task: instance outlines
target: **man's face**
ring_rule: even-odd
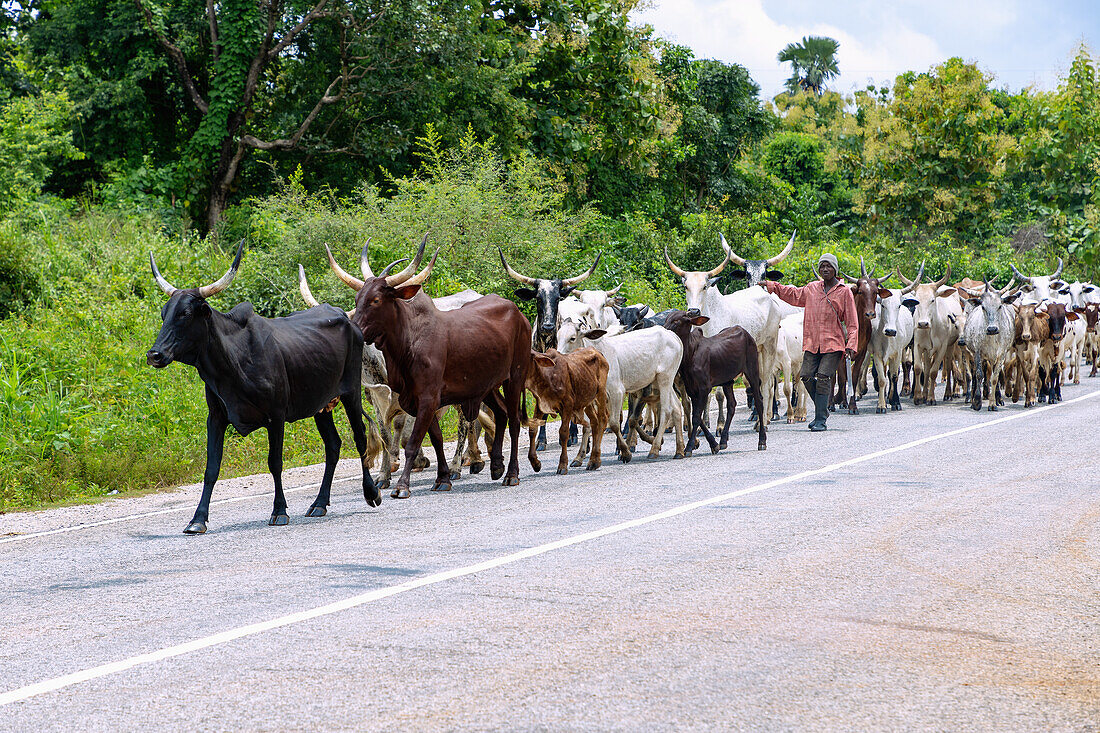
[[[836,274],[835,268],[829,262],[825,261],[820,263],[819,262],[818,271],[824,280],[829,280],[835,278]]]

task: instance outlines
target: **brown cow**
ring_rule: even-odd
[[[591,455],[586,470],[597,470],[601,465],[602,436],[609,422],[609,409],[607,404],[606,385],[609,366],[607,359],[594,348],[588,347],[564,355],[552,348],[544,354],[531,351],[532,364],[527,376],[527,387],[535,397],[534,419],[529,423],[530,444],[529,457],[532,467],[537,471],[541,470],[541,463],[536,455],[536,427],[547,414],[558,414],[561,418],[559,440],[561,451],[557,472],[560,476],[567,474],[568,462],[567,448],[570,424],[581,422],[586,414],[588,419],[573,466],[580,466],[590,437],[593,441]]]
[[[710,337],[706,337],[693,326],[701,326],[710,319],[695,309],[685,311],[672,311],[664,327],[673,332],[683,343],[683,356],[678,371],[691,402],[692,422],[687,444],[686,455],[690,455],[694,447],[697,432],[701,427],[713,454],[727,446],[729,429],[736,404],[732,382],[738,377],[744,374],[747,390],[753,397],[756,405],[764,405],[761,396],[761,377],[756,343],[747,331],[738,326],[729,327]],[[716,386],[721,386],[729,404],[719,444],[701,419],[710,391]],[[767,448],[766,420],[757,420],[759,451]]]
[[[427,432],[436,451],[438,471],[433,490],[450,490],[451,480],[436,412],[443,405],[456,405],[468,421],[476,419],[483,402],[494,414],[497,430],[490,453],[491,476],[495,480],[504,475],[504,485],[513,486],[519,483],[518,446],[522,399],[530,360],[531,326],[513,303],[492,294],[450,311],[439,311],[429,299],[415,298],[434,267],[438,249],[425,269],[414,276],[426,246],[426,237],[413,260],[401,273],[359,280],[340,271],[336,273],[357,292],[352,322],[362,330],[365,340],[378,346],[385,359],[389,385],[399,396],[400,407],[416,419],[406,448],[403,470],[390,496],[407,499],[414,458]],[[511,437],[511,456],[506,475],[502,454],[505,425]]]
[[[1085,351],[1087,360],[1091,360],[1092,368],[1089,377],[1097,377],[1097,363],[1100,356],[1100,336],[1097,331],[1098,314],[1100,316],[1100,303],[1087,303],[1080,312],[1086,321]]]
[[[888,298],[892,293],[881,285],[884,280],[874,277],[874,265],[868,274],[862,255],[860,258],[861,274],[858,279],[843,274],[843,279],[855,281],[850,286],[854,297],[857,315],[858,331],[856,355],[852,362],[852,375],[854,381],[865,377],[864,367],[868,354],[872,331],[872,321],[876,316],[876,305],[879,297]],[[845,369],[839,369],[836,376],[836,394],[833,401],[836,406],[846,406],[850,414],[858,414],[856,391],[853,384],[851,400],[847,399],[847,375]]]
[[[1036,312],[1038,304],[1032,303],[1018,306],[1015,323],[1015,339],[1013,345],[1016,355],[1016,372],[1012,392],[1012,402],[1017,402],[1022,391],[1025,397],[1025,408],[1035,405],[1040,382],[1039,374],[1041,366],[1046,372],[1050,365],[1043,362],[1044,350],[1042,345],[1050,339],[1049,316],[1044,312]]]

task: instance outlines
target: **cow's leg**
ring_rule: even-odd
[[[427,433],[436,454],[437,472],[437,477],[431,489],[433,491],[449,491],[452,487],[452,471],[446,460],[443,438],[439,418],[438,410],[432,417],[428,425]]]
[[[609,422],[609,416],[605,398],[603,394],[598,394],[596,398],[586,409],[591,426],[592,444],[588,463],[586,470],[598,470],[602,464],[602,442],[604,433]]]
[[[330,491],[333,478],[340,455],[341,441],[333,420],[332,412],[327,410],[315,415],[314,420],[325,447],[325,468],[319,492],[314,502],[306,512],[306,517],[321,517],[327,515],[327,508],[330,502]]]
[[[878,398],[876,409],[876,414],[882,414],[886,413],[886,392],[887,388],[884,364],[882,358],[876,356],[872,362],[873,375],[877,386]]]
[[[192,519],[182,532],[186,534],[204,534],[207,530],[208,512],[213,488],[219,476],[224,444],[224,435],[228,425],[228,421],[225,415],[220,412],[216,413],[212,408],[207,416],[207,459],[204,475],[203,488],[200,500]]]
[[[545,424],[544,424],[539,427],[537,438],[536,450],[541,451],[547,449],[547,442]]]
[[[503,402],[506,413],[504,421],[498,422],[501,428],[497,431],[503,435],[503,426],[507,425],[510,441],[510,458],[508,468],[502,483],[505,486],[515,486],[519,484],[519,432],[524,415],[521,407],[525,388],[525,374],[513,371],[512,376],[502,384]]]
[[[352,393],[340,396],[342,401],[360,460],[363,473],[362,483],[364,499],[373,508],[381,505],[381,495],[380,490],[371,477],[369,469],[371,460],[369,439],[363,421],[363,415],[359,390],[355,389]],[[389,455],[384,453],[383,461],[388,463]],[[328,496],[326,493],[326,506]]]
[[[467,420],[461,409],[456,408],[458,415],[457,440],[454,455],[449,464],[448,468],[449,476],[452,481],[460,478],[463,456],[466,450],[467,441],[470,437],[471,425],[471,421]]]
[[[716,430],[718,424],[724,421],[724,417],[726,413],[726,409],[724,395],[721,391],[716,391],[712,390],[714,394],[718,409],[716,423]],[[709,425],[709,409],[704,409],[704,424]],[[706,406],[709,407],[709,391]]]
[[[537,457],[536,444],[539,422],[541,418],[540,414],[536,408],[534,415],[530,418],[528,423],[529,441],[528,455],[530,465],[535,472],[540,472],[542,467],[540,459]]]
[[[267,427],[269,440],[268,467],[273,479],[275,491],[275,495],[272,513],[268,525],[273,526],[284,526],[288,524],[287,507],[282,484],[281,476],[283,459],[282,458],[285,427],[285,423],[278,421],[274,421]]]
[[[729,406],[727,417],[723,425],[720,439],[718,447],[720,451],[728,446],[728,437],[736,406],[736,398],[732,382],[723,385],[723,390],[726,396],[726,399]]]
[[[982,403],[982,380],[985,376],[980,351],[980,347],[974,347],[973,370],[973,379],[971,393],[971,406],[973,410],[980,411]]]
[[[661,373],[655,381],[655,385],[658,390],[658,396],[660,404],[660,421],[658,427],[654,432],[654,440],[648,455],[651,459],[658,457],[662,446],[665,430],[669,425],[674,416],[673,403],[675,399],[673,387],[673,375]],[[677,454],[683,455],[683,446],[677,445]]]
[[[616,443],[619,454],[619,460],[624,463],[629,463],[632,457],[632,452],[622,433],[622,416],[624,395],[621,390],[609,384],[607,388],[607,402],[609,413],[609,422],[616,437]]]
[[[571,412],[567,415],[564,409],[561,415],[561,421],[559,427],[559,438],[560,452],[557,470],[557,475],[567,475],[568,471],[568,451],[571,420],[572,416]]]
[[[490,451],[490,473],[492,480],[499,480],[504,473],[503,448],[505,429],[508,424],[507,415],[498,393],[494,389],[484,402],[493,413],[497,428]]]
[[[583,464],[583,460],[589,451],[593,428],[591,419],[586,408],[578,409],[574,412],[575,417],[574,419],[581,423],[583,430],[578,446],[576,456],[570,464],[571,467],[579,467]]]
[[[435,400],[422,398],[418,400],[417,411],[408,440],[404,447],[404,460],[399,478],[391,491],[391,497],[397,499],[409,498],[411,494],[410,487],[411,475],[415,458],[418,453],[431,421],[435,419],[438,402],[438,396]]]

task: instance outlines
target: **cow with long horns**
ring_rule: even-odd
[[[747,260],[736,254],[728,244],[723,234],[720,233],[720,243],[723,249],[729,256],[730,261],[742,268],[733,270],[728,273],[733,279],[744,279],[749,287],[757,285],[764,280],[779,281],[784,277],[784,273],[772,268],[782,262],[792,251],[797,233],[795,230],[782,251],[776,256],[762,260]]]
[[[225,289],[236,275],[243,252],[242,239],[230,270],[215,283],[197,288],[178,289],[162,277],[150,252],[152,274],[169,299],[162,310],[162,328],[147,356],[148,363],[159,370],[176,361],[195,367],[204,383],[207,406],[207,461],[199,504],[185,534],[206,533],[211,494],[220,471],[226,429],[231,424],[242,436],[266,427],[269,440],[268,466],[274,480],[275,498],[269,525],[288,525],[287,507],[281,479],[285,423],[313,417],[325,447],[325,470],[318,495],[306,515],[314,518],[327,514],[331,485],[342,445],[329,406],[337,397],[344,406],[362,464],[364,497],[371,507],[381,504],[380,494],[369,473],[368,438],[362,418],[360,384],[363,338],[341,310],[328,306],[320,306],[272,320],[256,315],[249,303],[241,303],[225,314],[211,308],[206,300]]]
[[[1023,284],[1022,288],[1024,295],[1023,302],[1032,303],[1040,303],[1044,301],[1053,299],[1053,291],[1063,287],[1065,283],[1059,279],[1063,268],[1063,260],[1058,257],[1056,270],[1049,275],[1029,277],[1023,274],[1010,262],[1010,266],[1014,274]]]
[[[922,261],[917,277],[910,281],[898,270],[896,274],[900,280],[912,289],[903,301],[903,305],[914,308],[914,346],[913,399],[914,405],[936,405],[935,386],[940,368],[951,364],[962,327],[962,310],[954,287],[944,287],[952,272],[949,264],[943,277],[931,283],[920,284],[925,269]],[[949,393],[945,386],[945,400]]]
[[[862,255],[860,261],[860,275],[857,279],[843,273],[841,277],[854,283],[849,286],[853,294],[856,308],[858,329],[856,354],[852,361],[852,378],[857,381],[863,378],[865,391],[865,370],[879,298],[890,298],[891,292],[882,285],[889,277],[881,279],[874,276],[875,266],[868,272]],[[846,407],[851,415],[858,414],[856,385],[854,383],[849,399],[847,388],[847,376],[845,370],[837,370],[837,386],[834,404]],[[885,412],[884,406],[880,405],[879,412]]]
[[[999,290],[986,279],[983,291],[962,288],[969,297],[973,307],[967,317],[963,330],[966,345],[973,354],[972,379],[970,390],[971,407],[976,411],[981,411],[983,391],[988,394],[988,409],[994,412],[1003,401],[1000,389],[1000,380],[1015,337],[1016,310],[1011,304],[1019,295],[1019,291],[1010,293],[1012,282]]]
[[[439,250],[423,270],[416,274],[427,242],[426,236],[412,262],[400,273],[360,280],[338,270],[341,280],[357,291],[352,322],[362,330],[364,339],[376,345],[384,354],[390,387],[397,393],[401,408],[415,417],[400,476],[390,495],[396,498],[409,498],[412,463],[426,433],[436,452],[438,471],[433,490],[450,490],[451,477],[443,450],[442,434],[436,414],[441,405],[457,405],[468,422],[476,419],[483,403],[493,412],[497,429],[490,454],[491,475],[494,480],[504,476],[504,486],[519,484],[518,443],[524,387],[530,363],[531,326],[512,302],[489,294],[451,311],[439,311],[429,299],[415,299],[433,269]],[[510,461],[506,473],[502,454],[505,428],[512,439]]]

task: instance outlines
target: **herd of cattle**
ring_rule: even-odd
[[[175,360],[195,367],[204,383],[207,403],[207,462],[201,499],[186,534],[206,532],[210,497],[220,469],[225,430],[231,425],[242,435],[266,427],[275,495],[270,525],[288,523],[281,478],[284,424],[312,416],[325,446],[325,470],[319,493],[306,516],[324,516],[341,445],[331,410],[343,402],[361,461],[363,494],[372,507],[379,505],[403,446],[403,464],[390,496],[408,498],[411,472],[428,464],[420,449],[427,433],[436,454],[437,476],[432,490],[447,490],[466,464],[474,474],[484,469],[477,438],[484,432],[493,477],[508,486],[519,484],[519,430],[530,430],[529,462],[538,472],[547,416],[561,416],[559,474],[567,473],[571,428],[584,427],[572,465],[600,468],[603,434],[611,429],[620,461],[629,462],[638,438],[650,444],[650,458],[660,454],[666,429],[675,432],[675,457],[690,455],[700,429],[714,453],[726,446],[735,406],[733,382],[742,377],[753,409],[759,449],[764,450],[780,382],[787,401],[786,422],[804,421],[809,397],[798,377],[802,359],[803,313],[755,285],[784,277],[775,267],[793,250],[794,235],[779,254],[767,260],[743,260],[720,238],[725,258],[710,271],[686,271],[664,253],[669,268],[683,280],[687,309],[654,312],[645,304],[626,305],[613,290],[576,290],[600,262],[574,278],[536,278],[519,273],[500,255],[506,273],[521,284],[517,297],[535,301],[537,315],[534,329],[511,300],[469,291],[434,299],[422,292],[439,252],[420,270],[428,236],[403,270],[392,272],[402,259],[374,275],[364,246],[360,260],[361,279],[344,271],[328,251],[332,271],[356,292],[354,309],[348,312],[316,302],[299,267],[299,290],[310,308],[281,318],[263,318],[245,302],[224,313],[211,309],[206,299],[226,289],[241,263],[243,240],[228,272],[214,284],[180,290],[163,278],[150,254],[152,274],[169,298],[162,311],[163,325],[146,361],[159,369]],[[923,263],[912,281],[896,273],[903,287],[887,288],[889,277],[878,277],[862,263],[859,277],[842,276],[854,293],[859,322],[858,349],[850,369],[838,373],[833,406],[856,413],[870,363],[878,393],[877,412],[901,409],[901,395],[912,394],[913,404],[936,404],[935,390],[942,372],[944,401],[963,396],[977,410],[1024,397],[1025,405],[1059,399],[1063,372],[1077,383],[1082,355],[1090,360],[1094,377],[1100,346],[1096,331],[1100,292],[1093,284],[1060,281],[1062,262],[1051,275],[1027,277],[1018,271],[1005,287],[967,279],[949,285],[950,268],[937,280],[925,283]],[[452,405],[459,412],[458,444],[451,460],[445,456],[440,417]],[[717,279],[731,261],[748,287],[723,295]],[[717,386],[719,434],[718,440],[707,427],[707,402]],[[363,392],[373,408],[377,434],[364,425]],[[381,479],[375,482],[369,470],[381,453]],[[512,452],[506,469],[502,458],[506,430]],[[527,393],[534,397],[533,418],[528,418]]]

